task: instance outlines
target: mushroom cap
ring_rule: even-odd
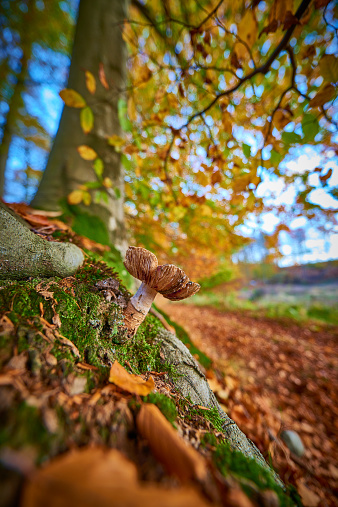
[[[184,299],[193,295],[200,289],[200,285],[190,281],[188,277],[183,270],[172,264],[158,265],[158,261],[155,255],[151,252],[141,247],[135,247],[131,246],[127,249],[124,265],[129,273],[136,278],[148,285],[153,289],[160,293],[166,298],[174,301]]]
[[[182,300],[191,296],[198,292],[200,288],[199,284],[194,282],[188,281],[185,285],[178,290],[174,292],[163,294],[164,297],[170,300],[175,301]]]
[[[158,265],[158,261],[156,256],[151,252],[141,247],[135,247],[131,246],[127,249],[126,256],[124,261],[124,265],[129,273],[136,278],[146,283],[148,283],[151,278],[153,273],[156,269]]]
[[[159,292],[163,295],[167,293],[171,293],[177,291],[190,280],[184,272],[184,271],[172,264],[165,264],[157,267],[152,276],[149,282],[150,286]]]

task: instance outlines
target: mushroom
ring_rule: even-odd
[[[124,314],[124,324],[128,331],[128,336],[133,336],[151,308],[152,303],[157,293],[161,294],[166,298],[175,301],[184,299],[193,295],[200,289],[200,285],[190,281],[187,275],[179,268],[172,264],[158,265],[158,261],[155,255],[151,252],[143,248],[130,246],[127,250],[124,265],[129,273],[142,282],[139,288],[135,294],[130,300]]]

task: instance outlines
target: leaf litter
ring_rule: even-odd
[[[286,484],[291,484],[296,487],[306,507],[337,506],[338,427],[337,422],[338,365],[337,342],[338,334],[337,327],[311,324],[303,326],[290,322],[280,322],[265,318],[254,318],[238,312],[222,312],[210,307],[195,307],[189,304],[189,312],[184,304],[172,304],[162,301],[160,305],[171,318],[186,329],[194,343],[198,347],[212,359],[214,368],[206,372],[209,384],[224,410],[258,447],[266,458],[271,460],[274,467]],[[299,457],[290,451],[280,437],[281,432],[288,429],[296,431],[305,445],[305,456]]]

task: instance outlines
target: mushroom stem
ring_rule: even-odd
[[[124,325],[133,336],[135,334],[140,324],[142,323],[149,311],[156,295],[157,291],[143,282],[135,294],[130,300],[124,314]]]

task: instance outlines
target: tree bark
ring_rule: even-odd
[[[126,61],[126,50],[118,23],[126,18],[127,0],[99,0],[94,3],[90,0],[81,0],[79,10],[68,83],[67,87],[75,90],[83,96],[94,112],[94,128],[90,134],[84,135],[80,125],[79,110],[67,107],[63,111],[59,127],[39,189],[31,205],[35,207],[52,210],[60,209],[60,200],[83,184],[96,178],[90,162],[81,159],[76,149],[80,144],[86,144],[93,148],[104,161],[105,167],[103,176],[111,179],[115,188],[121,193],[118,199],[113,189],[108,190],[108,203],[93,203],[84,210],[102,219],[107,226],[112,243],[120,250],[124,245],[124,216],[123,212],[124,192],[124,173],[119,154],[107,144],[106,137],[113,135],[122,135],[118,117],[118,90],[125,86]],[[93,97],[85,87],[85,70],[89,70],[97,79],[97,90]],[[103,65],[110,89],[106,90],[97,78],[99,71],[99,64]]]

